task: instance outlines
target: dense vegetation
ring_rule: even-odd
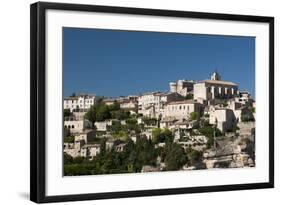
[[[107,105],[101,102],[102,103],[98,103],[90,108],[88,112],[85,114],[85,118],[94,123],[94,122],[98,122],[103,121],[110,119],[124,120],[129,118],[130,116],[130,112],[123,109],[120,109],[120,107],[119,103],[116,102],[112,105]]]
[[[170,140],[171,135],[165,129],[160,132],[167,138],[165,147],[156,147],[152,140],[149,140],[145,138],[137,138],[136,143],[129,139],[126,144],[124,148],[123,152],[117,152],[114,148],[110,150],[106,150],[105,145],[106,139],[103,139],[101,143],[101,153],[96,156],[93,160],[81,157],[72,158],[72,157],[64,153],[64,175],[70,176],[75,175],[109,174],[120,173],[130,173],[141,172],[143,166],[145,165],[156,166],[158,162],[156,157],[160,156],[161,162],[165,162],[166,168],[162,171],[180,170],[183,166],[189,162],[191,163],[194,161],[200,159],[201,153],[190,148],[186,151],[178,144],[171,141]],[[114,146],[122,142],[118,140]]]

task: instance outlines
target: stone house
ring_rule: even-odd
[[[84,145],[81,149],[81,154],[79,154],[83,157],[89,157],[90,159],[91,160],[100,153],[100,144],[88,144]]]

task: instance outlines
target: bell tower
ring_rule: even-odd
[[[211,80],[217,80],[217,81],[221,80],[221,76],[220,75],[217,71],[216,69],[215,71],[211,76]]]

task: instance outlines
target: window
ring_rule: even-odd
[[[179,106],[180,111],[181,110],[181,106]]]
[[[73,130],[74,129],[74,125],[72,125]]]

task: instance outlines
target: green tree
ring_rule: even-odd
[[[161,139],[162,135],[161,137],[161,132],[162,132],[161,128],[156,128],[152,130],[152,141],[153,143],[157,143],[161,141],[164,141],[164,139]]]
[[[74,143],[74,136],[68,136],[64,137],[64,142],[67,143]]]
[[[70,129],[65,126],[64,129],[64,137],[68,137],[70,134]]]
[[[81,164],[81,163],[85,162],[85,158],[80,156],[76,157],[73,158],[73,163],[77,164]]]
[[[64,164],[69,164],[73,163],[73,158],[71,156],[64,152]]]
[[[128,119],[130,117],[130,113],[129,111],[121,110],[116,110],[111,112],[112,116],[113,119],[124,120]]]
[[[92,106],[85,114],[85,119],[87,119],[93,123],[94,124],[96,120],[97,108],[96,104],[95,106]]]
[[[197,112],[191,112],[190,115],[190,119],[193,120],[198,120],[199,118],[199,113]]]
[[[255,120],[255,119],[252,113],[249,113],[241,115],[241,121],[244,122],[254,122]]]
[[[184,150],[179,144],[175,143],[171,143],[167,145],[166,152],[166,156],[165,160],[166,170],[169,171],[178,170],[182,168],[183,166],[183,165],[187,164],[188,160],[188,159]]]
[[[120,121],[113,121],[111,126],[109,128],[110,131],[116,134],[119,133],[120,130],[121,132],[122,128]]]
[[[117,135],[114,136],[123,141],[128,141],[129,139],[129,137],[128,132],[127,132],[123,130],[119,131]]]
[[[206,136],[208,138],[207,145],[209,147],[213,146],[214,142],[214,131],[216,134],[216,136],[222,136],[222,134],[220,130],[211,126],[205,126],[198,129],[198,131],[202,134]]]
[[[252,113],[255,113],[256,111],[255,107],[252,107],[251,109]]]
[[[197,150],[190,148],[188,148],[186,152],[187,152],[187,154],[190,164],[193,164],[199,162],[201,160],[203,153]]]
[[[193,94],[187,94],[185,98],[186,100],[190,100],[193,99]]]
[[[96,114],[96,121],[105,121],[103,120],[109,119],[111,118],[111,114],[109,109],[107,105],[103,104],[102,104],[99,106],[98,107]]]
[[[174,137],[171,131],[168,129],[155,128],[152,132],[152,138],[153,136],[152,141],[154,143],[158,143],[167,142],[165,143],[172,142],[174,139]]]
[[[120,110],[120,104],[118,102],[114,102],[113,104],[108,106],[109,110],[112,111]]]
[[[144,117],[143,120],[144,124],[148,126],[153,126],[157,125],[157,119],[155,118]]]
[[[71,114],[70,109],[64,109],[64,117],[69,117]]]

